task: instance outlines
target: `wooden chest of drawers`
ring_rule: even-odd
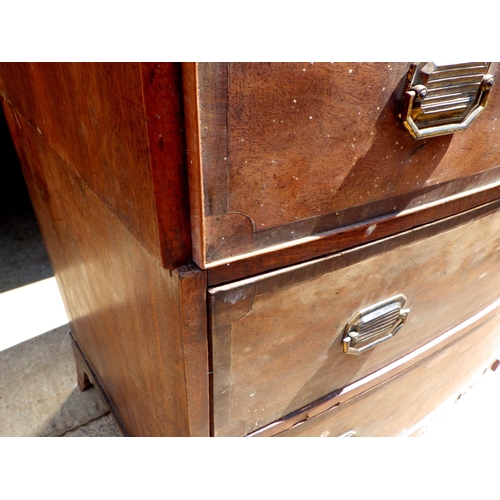
[[[500,265],[500,126],[500,91],[491,84],[497,65],[412,66],[408,63],[1,64],[0,87],[5,111],[72,326],[80,387],[93,383],[101,392],[127,434],[148,436],[345,435],[396,435],[404,433],[491,362],[500,341],[498,313]],[[409,83],[418,70],[424,73],[427,92],[413,117],[439,109],[435,130],[453,115],[454,132],[472,104],[487,107],[467,130],[414,139],[402,123],[408,100],[417,102],[422,88]],[[453,93],[452,106],[442,96]]]

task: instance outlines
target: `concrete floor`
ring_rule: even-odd
[[[11,144],[0,143],[1,149],[5,154],[0,159],[0,436],[114,437],[122,435],[106,407],[92,387],[83,393],[77,388],[75,367],[70,339],[68,322],[19,167]],[[489,437],[500,432],[496,422],[500,407],[500,369],[494,372],[488,369],[483,376],[427,418],[413,434],[426,438],[477,437],[479,421],[482,433],[486,429]],[[5,126],[0,115],[0,142],[6,137]]]
[[[0,361],[2,380],[2,388],[0,398],[0,436],[119,436],[120,432],[111,418],[108,410],[93,388],[81,393],[76,384],[75,369],[68,325],[64,325],[37,337],[0,352]]]

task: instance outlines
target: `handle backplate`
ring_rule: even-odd
[[[485,62],[463,63],[447,63],[421,62],[411,64],[406,80],[400,107],[399,117],[405,127],[414,139],[420,139],[453,133],[466,130],[485,108],[494,82],[494,76],[489,72],[491,63]]]
[[[344,329],[343,342],[343,353],[358,355],[368,350],[373,348],[381,343],[390,339],[401,329],[406,322],[410,310],[405,307],[407,300],[405,296],[400,294],[363,309],[356,313],[347,324]]]

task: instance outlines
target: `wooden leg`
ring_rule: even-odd
[[[74,340],[72,340],[72,344],[75,360],[77,376],[77,380],[78,386],[82,392],[84,391],[93,385],[88,375],[88,369],[79,348]]]
[[[116,409],[94,371],[92,369],[90,365],[71,332],[70,333],[75,360],[77,375],[77,382],[81,392],[93,386],[104,402],[108,407],[117,424],[120,428],[124,436],[130,436],[120,417]]]

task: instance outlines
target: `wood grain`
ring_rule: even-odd
[[[133,436],[242,436],[298,413],[321,399],[354,394],[345,389],[374,377],[364,388],[373,400],[360,394],[306,423],[285,431],[291,435],[341,432],[353,421],[359,433],[393,434],[431,409],[487,359],[490,348],[499,345],[497,318],[476,333],[378,388],[384,368],[392,376],[409,366],[397,363],[479,313],[500,296],[500,216],[499,89],[493,88],[489,106],[466,133],[414,142],[395,117],[408,63],[183,63],[25,63],[0,65],[0,94],[43,235],[72,324],[79,385],[96,384],[127,433]],[[401,292],[408,296],[409,321],[395,338],[358,357],[342,354],[341,339],[345,322],[358,310]],[[437,378],[439,364],[452,381],[439,379],[438,388],[428,402],[421,403],[432,384],[426,370]],[[408,419],[396,415],[394,397],[408,405]],[[405,383],[416,384],[422,375],[422,389],[404,392]]]
[[[53,150],[153,255],[162,258],[165,267],[170,268],[189,261],[190,249],[189,218],[186,212],[188,201],[184,154],[182,100],[179,69],[173,65],[163,65],[154,72],[150,66],[126,63],[5,63],[0,66],[2,78],[2,92],[7,100]]]
[[[130,436],[122,421],[118,410],[102,385],[95,372],[91,367],[90,362],[85,357],[73,335],[71,333],[72,345],[77,373],[77,380],[80,390],[85,390],[92,386],[97,392],[110,411],[110,412],[121,431],[124,436]]]
[[[142,63],[140,67],[149,146],[151,175],[154,188],[155,210],[159,234],[160,252],[164,267],[173,268],[191,261],[191,246],[188,185],[185,150],[186,146],[184,127],[184,105],[182,97],[182,77],[180,65],[169,63]]]
[[[500,180],[498,144],[500,131],[496,125],[499,104],[498,89],[494,89],[487,109],[466,133],[414,141],[396,120],[400,95],[409,63],[269,63],[229,63],[224,74],[208,63],[197,64],[198,139],[201,144],[199,158],[190,165],[201,183],[190,185],[203,211],[195,229],[203,240],[205,254],[195,256],[200,267],[224,266],[232,260],[252,258],[254,252],[277,252],[289,242],[306,243],[308,239],[379,217],[393,217],[425,199],[429,202],[447,198],[477,185],[475,176],[492,169],[496,171],[495,182]],[[252,222],[245,239],[238,231],[233,237],[230,224],[224,224],[221,219],[236,214]],[[201,218],[209,218],[218,215],[218,224],[204,225]],[[435,211],[426,211],[427,221],[434,220]],[[484,184],[492,182],[491,177],[484,176]],[[469,179],[470,184],[465,187],[461,178]],[[209,130],[210,139],[201,133]],[[226,99],[221,93],[227,87]]]
[[[206,294],[206,273],[202,272],[197,266],[192,263],[174,270],[174,274],[177,280],[178,292],[180,296],[181,311],[181,323],[180,327],[183,338],[183,350],[182,354],[185,360],[185,373],[190,434],[192,436],[204,437],[210,435],[210,425],[209,378],[209,363],[207,329]]]
[[[435,409],[465,388],[472,379],[479,377],[495,358],[496,353],[500,347],[500,322],[498,315],[459,340],[385,384],[376,387],[359,396],[320,415],[279,434],[280,437],[313,437],[317,436],[328,437],[341,436],[349,432],[359,437],[388,437],[411,433],[416,426]]]
[[[163,269],[160,261],[145,248],[102,201],[95,195],[75,172],[43,139],[37,131],[20,115],[6,106],[6,114],[22,163],[30,194],[71,322],[73,334],[112,403],[116,407],[129,434],[135,436],[174,436],[209,435],[208,373],[205,298],[206,274],[193,267],[173,271]]]
[[[198,263],[206,261],[205,234],[205,222],[203,208],[203,200],[201,172],[201,154],[199,108],[198,93],[198,79],[196,63],[183,63],[182,67],[183,81],[183,92],[185,107],[186,141],[187,148],[186,152],[188,168],[188,175],[190,190],[190,211],[191,227],[192,249],[193,260]]]
[[[487,323],[492,326],[491,318],[498,315],[500,304],[500,298],[476,314],[431,341],[360,380],[341,389],[333,392],[289,414],[283,418],[253,432],[248,436],[273,436],[289,429],[295,425],[320,415],[339,405],[343,404],[364,393],[380,385],[390,382],[393,378],[398,376],[406,370],[425,360],[434,354],[478,328]]]
[[[300,408],[377,370],[417,348],[480,311],[500,295],[497,284],[500,277],[500,201],[458,216],[348,251],[274,272],[209,289],[211,304],[214,384],[213,388],[215,433],[223,435],[235,426],[248,433]],[[342,351],[343,327],[357,311],[401,293],[408,298],[407,306],[411,311],[406,325],[394,338],[359,356],[346,355]],[[230,404],[218,407],[218,399],[223,390],[230,394]],[[221,346],[230,351],[220,353]]]
[[[255,252],[251,254],[241,255],[245,258],[226,261],[220,265],[208,269],[209,285],[215,285],[228,282],[269,271],[285,266],[331,253],[345,250],[423,225],[430,221],[443,219],[495,200],[500,197],[500,182],[494,182],[477,189],[466,190],[458,195],[444,198],[439,202],[412,208],[391,216],[372,219],[365,222],[330,231],[312,238],[273,248],[271,252]]]

